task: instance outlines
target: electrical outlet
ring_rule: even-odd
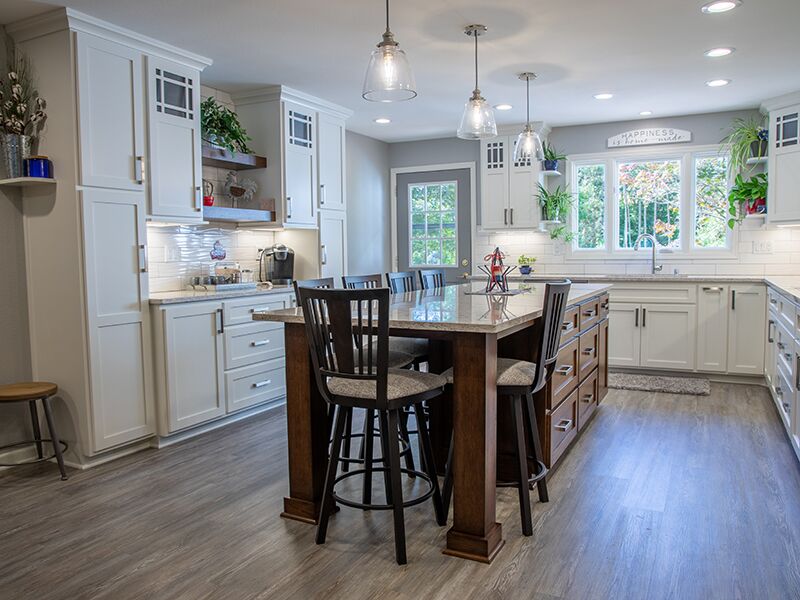
[[[757,241],[753,243],[753,250],[754,254],[773,254],[773,245],[772,241]]]
[[[165,249],[165,262],[179,262],[181,259],[181,252],[179,247],[175,246],[167,246]]]

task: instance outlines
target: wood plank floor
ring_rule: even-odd
[[[498,490],[498,511],[507,543],[493,564],[483,565],[441,555],[446,529],[437,527],[429,503],[406,510],[409,565],[395,565],[389,513],[343,509],[331,520],[327,545],[314,546],[314,527],[278,518],[287,484],[284,416],[281,410],[166,449],[147,451],[86,472],[72,472],[69,482],[59,482],[54,465],[44,465],[0,472],[0,599],[210,599],[363,598],[649,599],[776,599],[800,597],[800,471],[766,391],[760,387],[714,384],[710,398],[612,390],[587,431],[551,479],[549,504],[534,503],[534,537],[521,536],[514,490]]]

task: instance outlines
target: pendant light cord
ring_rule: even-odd
[[[526,86],[527,90],[526,94],[527,98],[526,105],[526,117],[527,125],[530,126],[530,76],[526,76]]]
[[[390,32],[389,19],[389,0],[386,0],[386,32]]]
[[[478,35],[477,31],[473,32],[475,43],[475,61],[474,59],[475,65],[475,90],[479,90],[478,83]]]

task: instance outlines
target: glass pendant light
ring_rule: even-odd
[[[492,107],[481,95],[478,85],[478,37],[487,31],[486,25],[470,25],[464,29],[466,35],[474,37],[475,41],[475,88],[472,95],[466,103],[457,134],[457,138],[472,140],[489,138],[497,136],[497,128]]]
[[[530,118],[530,81],[536,78],[536,74],[531,72],[524,72],[519,75],[519,79],[526,81],[527,92],[526,111],[526,124],[522,132],[518,135],[514,151],[513,158],[515,162],[519,162],[537,160],[542,161],[544,157],[542,142],[537,132],[532,129]]]
[[[389,0],[386,0],[386,29],[380,42],[372,53],[365,77],[362,93],[362,97],[368,101],[383,102],[389,102],[409,100],[417,96],[415,81],[408,60],[404,51],[400,49],[389,27]]]

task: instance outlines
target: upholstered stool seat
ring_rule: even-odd
[[[387,399],[391,401],[436,390],[442,391],[447,382],[443,376],[435,374],[404,369],[388,368]],[[357,380],[333,377],[328,380],[328,388],[333,395],[364,399],[377,399],[377,380]]]
[[[497,358],[497,386],[532,386],[535,380],[536,370],[536,364],[531,362],[505,358]],[[447,383],[453,384],[453,371],[451,367],[442,374],[447,380]]]

